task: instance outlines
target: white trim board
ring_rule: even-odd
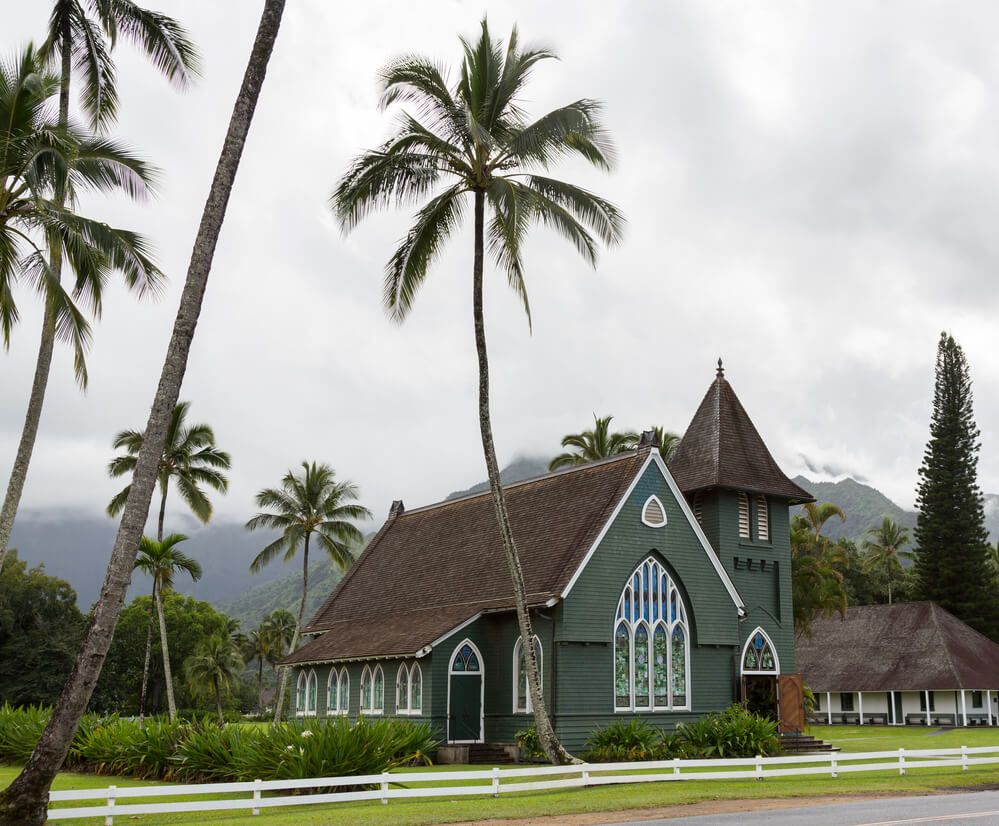
[[[745,616],[745,605],[735,586],[710,544],[657,449],[652,448],[647,459],[639,469],[634,478],[623,495],[560,595],[563,600],[568,596],[598,547],[642,478],[650,464],[655,464],[658,468],[711,563],[738,611],[740,616]]]

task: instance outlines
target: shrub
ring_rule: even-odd
[[[632,719],[628,721],[620,720],[593,732],[587,743],[585,758],[591,762],[616,762],[669,759],[676,755],[667,752],[664,742],[664,732],[645,721]]]
[[[701,758],[734,758],[776,754],[779,750],[779,740],[776,722],[753,714],[737,703],[721,713],[710,714],[695,722],[682,724],[678,732],[689,755]]]
[[[514,738],[519,749],[519,759],[526,762],[546,762],[547,758],[541,747],[540,740],[537,734],[535,726],[532,726],[527,729],[516,733]]]
[[[21,763],[28,759],[49,720],[51,711],[39,706],[14,707],[6,703],[0,707],[0,761]]]

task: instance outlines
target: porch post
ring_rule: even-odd
[[[925,689],[924,695],[926,714],[926,725],[929,727],[931,724],[931,713],[930,706],[929,691]]]
[[[889,714],[887,718],[892,726],[897,724],[895,713],[894,695],[894,691],[889,691]]]
[[[992,722],[991,702],[991,691],[987,689],[986,694],[986,701],[987,715],[988,725],[992,727],[993,721]]]
[[[832,726],[833,720],[832,716],[831,699],[831,692],[826,692],[827,704],[827,712],[828,724]]]
[[[961,688],[960,693],[962,722],[963,727],[968,727],[967,711],[966,706],[966,699],[965,690]]]
[[[858,691],[857,693],[858,699],[859,724],[862,726],[864,724],[863,715],[862,692]]]

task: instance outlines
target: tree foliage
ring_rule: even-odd
[[[918,514],[915,535],[918,551],[915,567],[920,598],[932,600],[977,630],[999,639],[999,612],[989,587],[988,542],[983,500],[977,477],[980,432],[975,422],[970,369],[963,350],[951,335],[942,333],[939,341],[930,436],[919,472],[920,479],[917,491]]]
[[[550,470],[577,465],[608,458],[633,450],[638,443],[638,434],[632,431],[616,432],[611,430],[612,416],[599,417],[594,414],[594,427],[581,432],[564,436],[561,441],[562,447],[571,449],[552,459],[549,466]]]
[[[848,557],[843,543],[834,543],[821,533],[823,526],[833,516],[845,517],[838,507],[829,503],[807,503],[802,515],[796,515],[791,519],[790,534],[792,565],[792,591],[795,631],[797,635],[810,636],[813,621],[820,616],[831,616],[836,613],[845,614],[847,606],[847,592],[845,584],[845,571],[848,565]]]

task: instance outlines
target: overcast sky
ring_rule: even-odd
[[[500,275],[489,273],[486,299],[497,449],[502,463],[521,453],[553,455],[563,434],[587,427],[592,414],[614,414],[620,426],[685,428],[723,356],[729,378],[780,464],[791,474],[813,467],[866,479],[904,506],[911,506],[929,419],[936,343],[941,329],[953,332],[970,358],[982,441],[982,488],[999,493],[999,364],[996,269],[999,258],[999,54],[994,45],[999,9],[992,3],[625,3],[335,2],[290,0],[225,221],[181,398],[192,400],[192,418],[214,425],[219,445],[233,454],[232,491],[216,508],[222,518],[243,520],[253,513],[253,495],[303,459],[325,461],[357,484],[380,524],[393,497],[415,507],[485,478],[476,418],[476,373],[470,307],[471,226],[466,226],[431,276],[404,326],[388,321],[381,305],[382,268],[411,216],[406,210],[376,215],[344,239],[327,211],[328,194],[354,154],[388,137],[392,117],[377,110],[376,72],[389,58],[408,51],[455,63],[459,33],[472,36],[484,11],[498,35],[517,22],[524,40],[553,47],[563,60],[539,66],[524,103],[535,114],[584,96],[601,98],[620,159],[610,176],[569,164],[562,173],[617,202],[629,218],[626,239],[590,269],[562,239],[537,229],[526,254],[535,333]],[[104,475],[114,432],[145,425],[201,210],[258,19],[260,2],[149,1],[187,26],[204,53],[204,76],[188,93],[177,93],[124,42],[118,46],[122,114],[115,134],[163,168],[160,195],[148,205],[94,197],[83,204],[92,215],[147,233],[171,282],[159,300],[137,302],[120,287],[111,290],[90,357],[91,390],[79,393],[66,347],[58,352],[23,506],[101,510],[117,486]],[[27,400],[39,329],[37,300],[23,291],[24,316],[9,353],[0,355],[0,470],[5,484]],[[3,8],[5,54],[43,34],[49,3],[8,3]]]

